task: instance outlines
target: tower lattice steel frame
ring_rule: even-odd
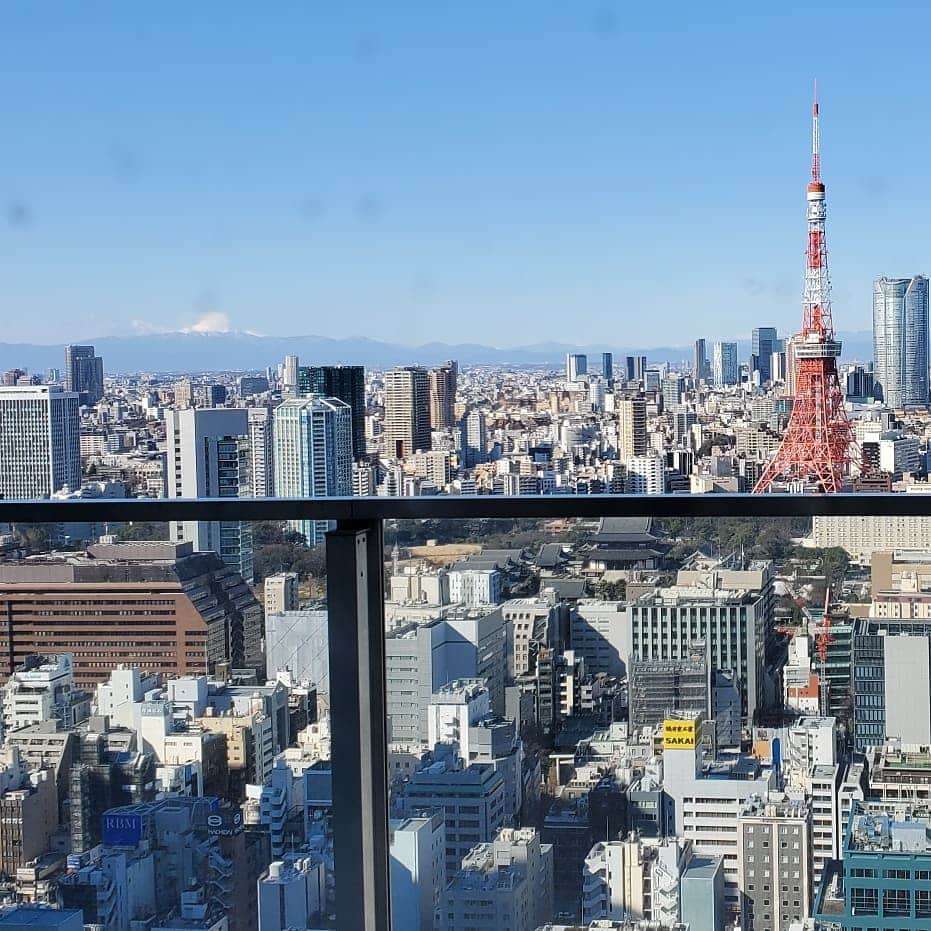
[[[768,492],[776,481],[816,486],[820,492],[840,492],[856,451],[851,425],[846,413],[837,371],[837,363],[842,345],[835,339],[831,306],[825,231],[826,202],[820,167],[819,105],[816,92],[812,110],[812,149],[811,180],[807,188],[808,238],[803,303],[803,327],[794,342],[796,362],[796,392],[788,426],[779,449],[753,489],[754,493]]]

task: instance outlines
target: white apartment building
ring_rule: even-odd
[[[77,393],[62,391],[58,386],[0,386],[0,499],[25,499],[46,498],[63,489],[77,491],[81,486],[79,397]]]
[[[804,789],[808,795],[811,814],[812,882],[813,893],[818,889],[825,869],[829,861],[839,858],[841,846],[839,832],[840,814],[838,793],[839,765],[813,765]]]
[[[681,878],[691,856],[691,843],[681,838],[645,839],[633,835],[630,839],[597,843],[585,859],[582,895],[582,918],[585,923],[601,918],[614,919],[648,919],[671,925],[680,919],[679,891]]]
[[[469,605],[498,605],[502,599],[503,578],[500,571],[493,569],[454,569],[449,572],[450,599],[453,603]]]
[[[446,839],[445,822],[442,813],[434,812],[425,816],[391,820],[389,824],[391,867],[391,898],[392,926],[407,931],[432,931],[441,926],[441,913],[446,885],[446,870],[445,853]]]
[[[785,766],[788,777],[792,774],[808,774],[813,766],[833,766],[837,761],[837,722],[835,717],[806,716],[800,718],[788,728]]]
[[[471,758],[471,748],[469,742],[469,729],[491,713],[490,697],[484,679],[453,680],[434,693],[427,708],[428,728],[428,745],[431,749],[439,743],[456,745],[461,758],[468,762]]]
[[[188,408],[181,410],[166,410],[165,418],[167,458],[166,463],[168,498],[247,497],[252,494],[250,471],[249,430],[248,415],[245,409],[221,408]],[[249,581],[253,574],[253,553],[251,524],[240,521],[171,521],[169,527],[170,539],[176,542],[192,541],[196,551],[215,551],[224,562]]]
[[[75,690],[71,653],[46,658],[47,662],[36,665],[27,663],[27,667],[14,672],[3,687],[3,731],[8,734],[20,728],[52,721],[59,721],[63,729],[70,729],[90,715],[90,697]]]
[[[665,490],[665,461],[660,455],[650,455],[636,456],[629,458],[626,463],[627,471],[625,490],[628,494],[641,494],[656,495],[663,494]]]
[[[252,497],[274,497],[273,420],[271,409],[264,407],[248,408],[248,429],[250,454],[251,491]]]

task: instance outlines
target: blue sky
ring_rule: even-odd
[[[802,272],[811,84],[818,77],[822,103],[823,169],[829,200],[828,236],[838,329],[869,327],[871,278],[931,271],[929,69],[920,40],[931,28],[931,5],[924,3],[628,3],[576,0],[362,3],[309,1],[296,3],[30,4],[0,5],[0,55],[6,75],[0,95],[0,340],[52,342],[138,330],[225,327],[274,334],[364,335],[410,343],[438,340],[517,345],[545,340],[649,346],[684,343],[696,337],[745,337],[755,324],[797,329]]]

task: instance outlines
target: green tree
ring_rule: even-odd
[[[157,541],[168,540],[168,523],[163,521],[138,521],[127,524],[116,529],[115,536],[120,542],[139,541]]]

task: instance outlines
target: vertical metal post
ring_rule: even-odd
[[[389,855],[386,721],[383,528],[380,520],[339,522],[326,538],[329,661],[336,911],[338,927],[347,931],[390,931]]]

